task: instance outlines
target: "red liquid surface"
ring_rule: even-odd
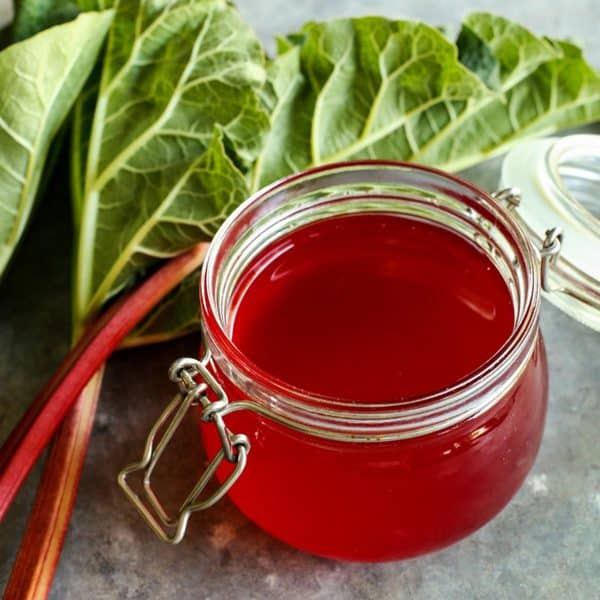
[[[447,388],[477,369],[503,345],[513,328],[514,314],[510,295],[503,278],[488,258],[474,245],[438,226],[379,213],[342,216],[311,224],[279,240],[260,255],[238,285],[234,306],[233,340],[250,360],[276,378],[308,391],[341,399],[368,402],[395,402]],[[368,393],[355,381],[359,372],[370,377]]]
[[[438,227],[411,220],[383,215],[356,215],[326,220],[288,235],[259,256],[237,288],[233,304],[233,339],[250,360],[275,377],[306,390],[356,402],[396,402],[443,389],[472,373],[498,350],[510,335],[515,315],[503,278],[478,247]],[[231,431],[248,435],[252,446],[245,471],[228,494],[237,506],[262,528],[291,545],[312,553],[340,559],[367,561],[395,560],[429,552],[458,540],[487,522],[506,504],[520,486],[533,463],[541,439],[547,399],[547,365],[540,336],[536,347],[513,386],[489,410],[444,430],[384,443],[358,443],[333,441],[294,431],[249,411],[234,412],[225,418]],[[213,424],[201,425],[208,456],[213,456],[221,446]],[[216,370],[232,401],[246,396]],[[222,465],[217,476],[223,481],[232,467]]]

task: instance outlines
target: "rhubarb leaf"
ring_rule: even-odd
[[[452,121],[493,94],[478,78],[459,62],[456,47],[437,30],[424,24],[410,21],[395,21],[375,17],[306,24],[300,34],[288,38],[289,45],[279,44],[284,51],[271,66],[270,79],[277,96],[272,112],[272,128],[254,171],[253,187],[257,188],[291,172],[327,162],[365,158],[407,158]]]
[[[263,49],[253,33],[227,2],[215,0],[195,1],[171,2],[120,2],[109,36],[88,148],[76,147],[72,150],[87,158],[79,207],[80,220],[75,283],[75,320],[80,322],[96,312],[106,300],[130,284],[152,264],[212,236],[228,212],[245,194],[245,180],[236,165],[249,166],[259,151],[268,120],[259,94],[265,79]]]
[[[548,133],[600,119],[597,89],[598,76],[574,46],[537,37],[526,29],[506,19],[483,13],[469,15],[455,47],[437,30],[420,23],[373,18],[345,19],[305,25],[300,32],[279,41],[279,55],[269,67],[269,79],[264,96],[271,113],[271,130],[253,169],[252,190],[294,171],[332,161],[366,158],[392,159],[418,162],[449,170],[463,169],[507,149],[515,141],[534,134]]]
[[[464,22],[456,42],[459,53],[459,61],[477,75],[490,89],[496,90],[500,88],[500,64],[498,60],[487,43],[483,40]]]
[[[132,189],[132,202],[139,200],[137,210],[133,211],[127,202],[110,207],[110,217],[105,222],[106,231],[111,231],[114,224],[120,228],[119,243],[124,244],[107,275],[107,280],[117,289],[126,285],[137,275],[143,275],[148,267],[162,259],[177,255],[198,242],[212,238],[223,220],[248,195],[244,177],[226,154],[223,144],[221,131],[216,130],[212,141],[206,151],[188,163],[180,163],[145,174],[149,188],[158,192],[156,196],[142,194],[139,198]]]
[[[2,192],[0,199],[0,274],[3,272],[24,230],[34,202],[51,142],[73,104],[93,66],[112,18],[112,11],[100,13],[87,13],[66,24],[51,28],[24,41],[11,45],[0,53],[0,188]]]
[[[470,39],[473,45],[476,39],[479,43],[479,55],[481,59],[487,56],[487,60],[493,60],[499,67],[498,77],[501,89],[506,91],[525,78],[543,63],[560,57],[561,53],[543,38],[538,37],[522,26],[503,17],[484,13],[473,13],[465,18],[461,32],[465,30],[470,34],[463,42],[459,33],[457,44],[461,61],[483,79],[485,76],[482,70],[486,60],[477,60],[474,52],[467,53],[466,41]]]
[[[30,37],[52,26],[67,22],[75,18],[79,12],[79,9],[75,2],[68,0],[20,0],[15,7],[15,16],[12,28],[12,35],[13,41],[20,41]]]
[[[336,160],[371,158],[417,161],[449,170],[465,168],[506,149],[520,139],[600,119],[598,76],[574,45],[545,39],[504,18],[478,12],[466,18],[456,44],[452,44],[443,33],[424,24],[371,17],[306,24],[300,32],[278,39],[278,57],[269,64],[265,85],[258,77],[218,96],[220,112],[232,102],[236,108],[245,92],[250,100],[244,104],[248,123],[233,135],[227,120],[211,118],[214,112],[194,105],[196,121],[190,125],[187,103],[173,103],[173,118],[182,124],[176,140],[167,139],[143,111],[148,103],[161,113],[162,101],[145,102],[146,79],[157,81],[153,71],[158,60],[138,60],[145,29],[152,20],[140,18],[135,32],[130,7],[128,27],[122,26],[115,68],[105,66],[94,122],[91,129],[82,111],[79,165],[85,165],[86,141],[91,130],[92,156],[78,181],[83,230],[93,235],[80,235],[88,253],[78,281],[80,316],[91,313],[158,259],[211,235],[194,225],[195,215],[183,230],[171,227],[166,235],[159,234],[168,224],[161,215],[164,197],[178,205],[179,197],[170,193],[184,168],[204,152],[204,139],[182,135],[201,123],[219,126],[210,151],[212,175],[228,181],[225,188],[233,200],[211,205],[212,181],[190,183],[189,189],[201,194],[206,211],[202,218],[218,214],[213,227],[248,193],[294,171]],[[167,339],[196,325],[196,288],[187,283],[150,317],[128,343]],[[110,97],[115,91],[114,76],[127,83],[119,104]],[[218,2],[206,2],[202,10],[233,11]],[[137,116],[113,127],[132,107]],[[252,52],[252,67],[262,68],[262,58]],[[120,159],[133,139],[135,153]],[[189,212],[198,205],[180,200]],[[134,62],[138,67],[135,75],[126,73]],[[213,130],[206,126],[202,135],[212,135]],[[245,43],[254,48],[249,33]]]
[[[199,292],[199,283],[202,269],[198,269],[184,279],[179,286],[164,299],[155,310],[146,317],[131,333],[122,343],[121,347],[131,347],[158,343],[191,333],[199,329],[200,325]]]
[[[103,10],[113,8],[117,0],[77,0],[77,3],[81,10],[87,11],[96,10]]]
[[[486,42],[500,63],[500,95],[479,102],[475,110],[456,119],[410,159],[450,170],[461,170],[506,150],[519,140],[534,136],[549,135],[559,130],[593,122],[600,119],[600,76],[584,59],[580,49],[569,43],[537,38],[519,26],[504,19],[487,15],[476,15],[467,19],[470,27]]]
[[[600,119],[600,74],[585,61],[581,49],[568,41],[549,40],[553,47],[562,53],[562,57],[546,62],[536,69],[527,80],[512,89],[508,98],[508,108],[505,119],[510,120],[510,113],[519,114],[518,121],[512,120],[514,138],[519,137],[549,135],[557,130],[593,122]],[[530,95],[535,107],[528,106],[525,98]],[[510,136],[504,143],[510,141]]]

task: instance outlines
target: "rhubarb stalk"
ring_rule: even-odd
[[[201,264],[208,244],[199,244],[186,253],[169,261],[134,291],[105,312],[99,319],[80,339],[58,370],[46,388],[36,399],[0,451],[0,520],[4,517],[18,490],[38,458],[92,376],[99,371],[112,352],[149,311],[185,277]],[[50,586],[68,523],[84,458],[95,408],[94,384],[90,384],[81,397],[76,411],[58,435],[47,462],[38,495],[5,597],[10,599],[17,589],[21,598],[25,589],[30,589],[30,597],[45,597]],[[50,505],[44,505],[45,499],[50,499]]]
[[[93,376],[81,393],[77,401],[57,433],[51,447],[26,529],[4,596],[4,600],[36,600],[48,596],[68,526],[85,458],[86,451],[93,424],[94,416],[102,382],[104,367],[101,367]]]

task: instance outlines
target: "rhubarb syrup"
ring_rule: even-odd
[[[513,327],[514,313],[509,290],[497,269],[479,248],[448,230],[424,222],[380,214],[360,214],[332,218],[303,227],[275,242],[256,259],[239,283],[233,309],[233,340],[248,358],[275,378],[310,392],[355,402],[397,402],[432,393],[457,383],[487,361],[507,339]],[[356,382],[357,369],[369,377],[368,392]]]
[[[270,377],[311,394],[336,399],[350,410],[364,403],[407,405],[428,394],[440,393],[480,371],[509,338],[514,327],[515,313],[510,291],[496,266],[476,244],[441,226],[400,216],[363,213],[332,217],[296,229],[261,251],[238,280],[231,304],[231,339],[250,361]],[[235,504],[260,527],[293,546],[318,555],[348,560],[379,561],[410,557],[448,545],[488,522],[512,497],[531,468],[540,443],[547,398],[547,366],[540,336],[517,378],[489,408],[439,430],[385,442],[324,439],[246,410],[227,415],[229,429],[249,436],[251,444],[246,470],[228,494]],[[212,457],[221,446],[213,425],[202,425],[207,453]],[[249,397],[224,376],[220,377],[232,402]],[[221,467],[217,475],[223,480],[231,468]]]

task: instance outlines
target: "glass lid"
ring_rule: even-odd
[[[501,187],[518,187],[521,193],[521,200],[515,208],[518,218],[526,227],[536,247],[541,249],[542,279],[545,297],[568,314],[596,330],[600,330],[600,135],[582,134],[559,138],[548,138],[523,142],[513,149],[503,161]]]

